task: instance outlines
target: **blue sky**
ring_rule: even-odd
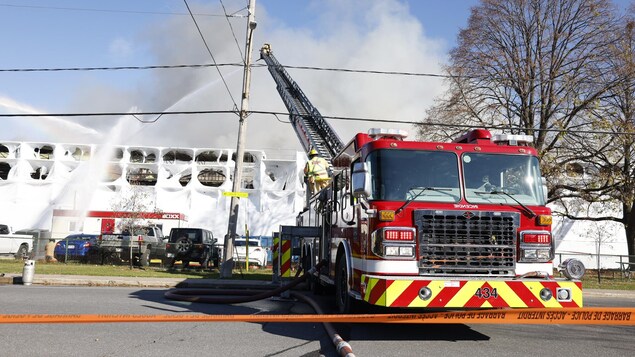
[[[466,25],[470,9],[479,0],[359,0],[337,1],[256,0],[256,18],[258,25],[255,33],[254,60],[258,59],[258,50],[263,43],[270,43],[278,60],[287,65],[431,73],[439,73],[449,50],[453,47],[460,28]],[[0,69],[137,66],[211,63],[210,58],[182,0],[114,0],[95,2],[75,0],[0,0]],[[0,113],[37,112],[43,113],[187,110],[230,110],[234,106],[216,70],[208,68],[132,71],[24,72],[0,72]],[[0,140],[76,142],[97,142],[105,139],[93,135],[93,129],[119,144],[195,147],[236,147],[236,116],[161,118],[151,125],[129,118],[92,118],[65,119],[1,118]],[[442,82],[433,78],[352,74],[290,69],[290,73],[323,115],[386,118],[401,120],[418,120],[442,89]],[[218,63],[237,63],[244,48],[245,17],[230,18],[231,29],[223,15],[222,2],[189,0],[189,4]],[[248,123],[248,148],[294,150],[301,149],[290,126],[271,116],[252,116]],[[254,69],[250,108],[254,110],[286,111],[265,68]],[[376,124],[331,121],[344,141]],[[222,73],[236,102],[240,97],[242,73],[239,68],[223,68]],[[246,16],[246,0],[222,0],[227,12]],[[116,139],[108,135],[117,125],[126,129]]]

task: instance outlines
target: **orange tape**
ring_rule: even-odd
[[[479,310],[451,312],[400,314],[333,314],[317,315],[313,314],[301,315],[154,315],[112,315],[90,314],[63,315],[30,314],[0,315],[0,324],[31,323],[112,323],[155,322],[253,322],[257,323],[272,322],[321,322],[344,323],[391,323],[444,324],[552,324],[628,325],[635,326],[635,308],[573,308],[571,309],[517,309],[495,310]]]

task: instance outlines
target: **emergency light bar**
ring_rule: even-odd
[[[398,129],[374,128],[368,130],[368,135],[374,140],[385,138],[390,138],[396,140],[403,140],[408,136],[408,132],[404,130]]]
[[[529,144],[533,143],[533,136],[529,135],[524,135],[502,134],[495,134],[492,139],[493,142],[500,145],[524,146],[528,146]]]

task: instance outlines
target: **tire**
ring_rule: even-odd
[[[18,260],[22,260],[27,255],[28,251],[28,246],[24,244],[22,244],[19,248],[15,255],[15,259]]]
[[[65,262],[65,255],[58,255],[56,256],[55,257],[55,258],[58,262],[63,263]]]
[[[140,266],[145,267],[149,266],[150,264],[150,254],[151,248],[147,246],[144,252],[140,254],[139,258],[139,262]]]
[[[184,255],[188,254],[192,251],[193,247],[193,243],[189,238],[185,237],[179,237],[181,238],[177,239],[175,243],[176,247],[176,252],[180,254],[180,255]]]
[[[341,254],[338,259],[336,271],[335,284],[335,296],[337,309],[339,313],[344,314],[351,313],[352,309],[352,299],[348,292],[348,269],[345,257]]]

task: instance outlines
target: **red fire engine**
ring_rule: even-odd
[[[532,136],[495,134],[483,129],[473,130],[452,142],[425,142],[407,141],[405,132],[398,130],[371,129],[368,134],[359,133],[344,147],[332,131],[320,131],[319,126],[327,125],[316,110],[272,55],[270,47],[266,44],[261,51],[284,99],[292,96],[296,100],[285,100],[296,132],[312,147],[323,145],[322,155],[330,159],[335,170],[330,186],[314,195],[298,218],[297,226],[281,226],[280,238],[291,237],[300,251],[303,268],[309,270],[322,260],[328,263],[310,279],[312,288],[319,291],[326,286],[334,286],[336,301],[340,312],[349,312],[357,301],[379,306],[405,308],[490,308],[581,307],[583,264],[576,260],[565,261],[560,267],[567,279],[555,279],[553,275],[554,241],[551,230],[551,211],[546,205],[546,188],[541,174],[536,150],[530,146]]]

